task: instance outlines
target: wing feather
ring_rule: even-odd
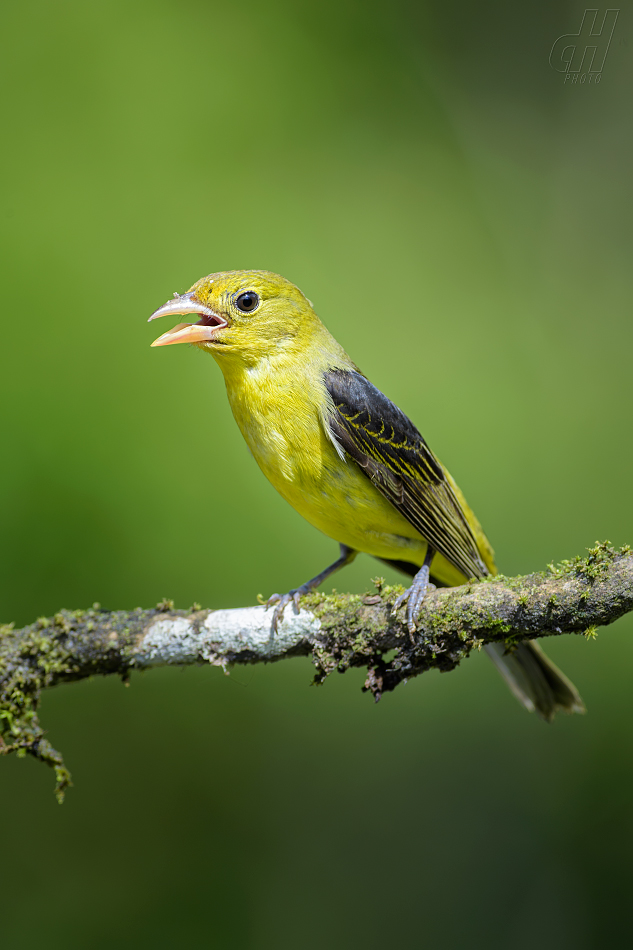
[[[443,468],[411,421],[363,375],[356,371],[333,369],[325,373],[325,384],[333,403],[328,419],[332,439],[342,447],[380,491],[436,551],[467,577],[483,577],[488,571],[480,555],[473,532]]]

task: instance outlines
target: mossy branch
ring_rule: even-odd
[[[515,578],[500,577],[432,592],[425,601],[416,636],[411,638],[401,615],[393,616],[392,605],[402,587],[387,587],[378,577],[374,591],[366,595],[316,594],[304,598],[299,615],[289,607],[274,638],[270,632],[271,612],[262,606],[231,610],[205,611],[196,604],[188,610],[178,610],[167,599],[151,610],[103,611],[97,603],[89,610],[65,610],[18,630],[9,625],[0,626],[0,752],[32,755],[55,768],[60,801],[71,779],[60,754],[46,741],[36,713],[42,689],[95,675],[117,674],[127,681],[132,671],[158,665],[208,663],[228,669],[229,664],[267,662],[292,656],[311,655],[319,684],[334,670],[343,672],[350,667],[367,667],[365,687],[376,699],[402,682],[429,669],[451,670],[483,643],[505,640],[510,646],[523,640],[574,632],[593,636],[597,627],[606,625],[633,609],[633,555],[627,547],[616,552],[607,542],[597,544],[586,557],[549,566],[548,571]]]

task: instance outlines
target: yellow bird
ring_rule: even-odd
[[[310,523],[340,544],[340,557],[318,575],[285,595],[273,594],[268,603],[275,606],[274,629],[287,603],[294,603],[356,557],[359,550],[387,562],[414,579],[395,607],[406,605],[407,626],[413,632],[429,582],[448,587],[496,573],[492,548],[453,478],[434,455],[412,422],[362,374],[316,315],[311,303],[293,283],[271,272],[242,270],[210,274],[154,312],[149,319],[175,314],[197,318],[195,322],[179,324],[153,342],[152,347],[188,342],[211,354],[221,368],[234,417],[259,467],[282,496]],[[519,701],[549,721],[557,710],[585,712],[579,693],[533,641],[507,651],[503,644],[490,644],[485,647]]]

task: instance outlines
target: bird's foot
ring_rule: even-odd
[[[419,616],[425,596],[431,591],[436,589],[434,584],[429,582],[429,567],[425,564],[415,576],[410,587],[401,594],[394,603],[392,613],[396,614],[400,607],[407,604],[406,617],[407,627],[412,640],[416,631],[416,622]]]
[[[320,573],[299,587],[283,595],[273,594],[266,603],[266,607],[275,606],[271,627],[271,640],[277,632],[278,625],[283,615],[286,606],[292,602],[296,613],[299,613],[300,607],[299,601],[301,597],[316,590],[327,578],[347,564],[351,563],[357,555],[356,551],[341,543],[339,558]]]
[[[292,603],[295,613],[299,614],[300,606],[300,598],[305,595],[311,592],[312,588],[309,584],[305,584],[295,589],[294,589],[283,595],[276,593],[272,594],[266,602],[266,608],[275,606],[271,624],[271,635],[277,634],[278,625],[282,618],[287,605]]]

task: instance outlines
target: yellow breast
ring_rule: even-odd
[[[355,549],[380,557],[405,557],[421,565],[427,545],[419,534],[382,495],[351,459],[341,457],[327,433],[323,421],[325,390],[318,379],[259,368],[246,372],[241,380],[227,378],[227,390],[232,411],[245,439],[264,474],[285,499],[309,522],[330,537]]]

